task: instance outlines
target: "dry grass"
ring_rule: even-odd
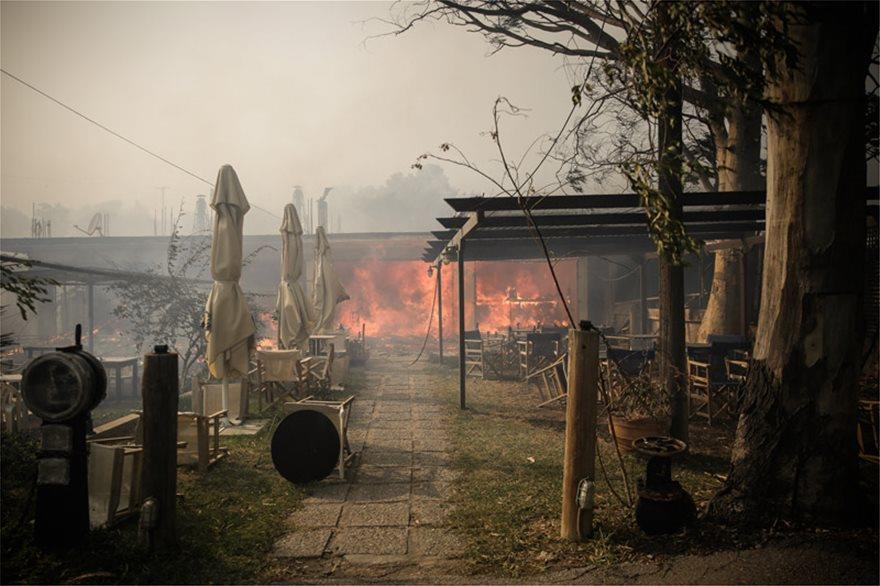
[[[31,493],[36,445],[32,441],[6,435],[2,437],[2,583],[265,583],[276,578],[281,569],[276,562],[267,562],[268,554],[285,529],[284,519],[299,505],[303,493],[278,475],[272,466],[267,447],[269,429],[252,437],[223,438],[231,453],[202,476],[193,471],[179,468],[177,518],[180,547],[178,551],[149,554],[136,543],[136,520],[131,520],[117,527],[91,532],[82,545],[64,554],[44,554],[34,547],[32,533],[34,511]]]
[[[633,511],[613,497],[597,463],[597,487],[593,539],[580,545],[560,540],[561,490],[564,432],[564,413],[562,409],[536,409],[538,394],[521,383],[468,379],[468,410],[453,410],[455,463],[460,472],[456,485],[453,527],[465,537],[466,557],[473,571],[515,576],[534,574],[552,568],[596,566],[601,567],[644,556],[650,558],[685,551],[696,552],[736,544],[752,538],[715,527],[698,526],[679,536],[646,538],[635,524]],[[726,471],[730,430],[693,426],[692,454],[673,465],[673,474],[692,495],[700,508],[720,485],[719,475]],[[599,451],[612,485],[622,497],[625,487],[607,431],[600,429]],[[457,395],[457,375],[449,370],[432,370],[440,391],[451,396]],[[631,483],[644,473],[645,461],[636,455],[623,456]]]

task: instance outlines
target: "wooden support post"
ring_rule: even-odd
[[[465,292],[464,281],[465,277],[464,270],[465,269],[464,260],[465,244],[463,239],[459,244],[457,267],[458,269],[458,310],[459,332],[459,375],[460,409],[466,409],[466,381],[465,358],[465,319],[464,302]]]
[[[141,494],[144,501],[153,500],[141,521],[139,537],[142,543],[164,547],[176,545],[175,513],[177,478],[177,419],[179,387],[178,382],[178,354],[167,352],[167,347],[155,347],[156,352],[145,355],[142,385],[143,409],[143,449]]]
[[[747,252],[745,242],[742,245],[739,265],[740,279],[740,324],[741,332],[744,337],[748,337],[748,326],[749,322],[748,309],[749,308],[748,301],[747,262],[746,258]]]
[[[639,300],[640,334],[646,334],[650,333],[650,328],[648,319],[647,302],[647,278],[645,274],[645,270],[646,262],[644,256],[641,256],[639,260]]]
[[[599,336],[597,331],[569,330],[568,394],[567,398],[562,503],[561,538],[580,542],[592,535],[593,504],[591,498],[582,509],[578,501],[578,488],[583,479],[593,484],[595,477],[597,403],[599,368]],[[588,495],[592,495],[592,490],[587,490]]]
[[[90,353],[94,353],[94,286],[91,282],[87,284],[88,300],[88,349]]]
[[[438,304],[438,341],[439,361],[442,366],[443,362],[443,313],[442,290],[443,285],[442,276],[442,262],[437,262],[437,280],[438,296],[437,300]]]
[[[589,320],[590,316],[588,299],[589,295],[588,257],[578,257],[576,260],[576,288],[577,292],[576,301],[576,308],[578,320]]]

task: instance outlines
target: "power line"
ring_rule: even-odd
[[[194,178],[208,185],[213,188],[214,184],[210,181],[176,163],[126,137],[74,108],[24,80],[0,67],[0,71],[4,74],[42,96],[67,110],[77,116],[87,121],[123,141],[157,159]],[[266,209],[251,202],[251,206],[280,220],[281,217]]]

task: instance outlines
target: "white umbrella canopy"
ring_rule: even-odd
[[[302,229],[295,206],[288,203],[284,209],[283,221],[280,229],[282,242],[281,269],[281,277],[276,304],[278,315],[278,330],[280,346],[284,348],[298,347],[308,339],[310,329],[314,320],[311,306],[305,296],[299,283],[304,264],[303,260]]]
[[[206,360],[210,373],[216,378],[225,380],[247,375],[250,352],[253,346],[256,329],[239,282],[242,266],[243,219],[250,207],[235,171],[230,165],[223,165],[219,172],[210,206],[215,210],[211,256],[211,271],[214,283],[206,304],[205,321],[207,344]]]
[[[335,272],[329,243],[322,225],[316,229],[315,240],[315,265],[313,293],[313,299],[315,318],[314,332],[331,331],[335,329],[333,323],[335,311],[337,304],[350,298],[340,282]]]

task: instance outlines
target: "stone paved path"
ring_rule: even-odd
[[[432,392],[427,375],[401,358],[374,360],[364,373],[366,380],[365,389],[356,394],[348,435],[351,448],[360,453],[344,482],[333,476],[309,488],[305,506],[289,517],[291,531],[276,544],[275,555],[281,557],[310,558],[340,558],[354,564],[442,562],[456,557],[461,549],[460,543],[445,527],[449,506],[448,500],[454,473],[450,466],[447,407]]]

